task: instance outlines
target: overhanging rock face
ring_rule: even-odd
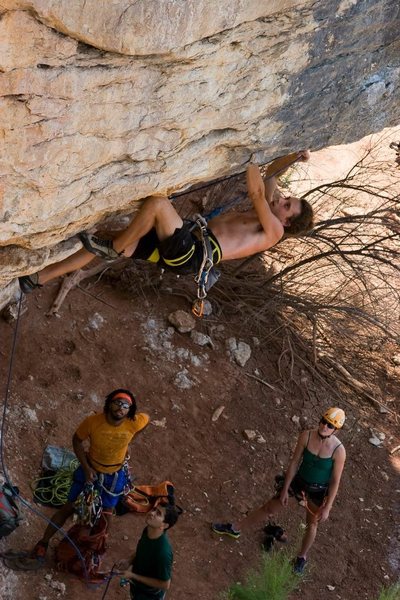
[[[0,176],[1,210],[0,233],[0,287],[19,274],[34,271],[69,254],[78,243],[60,243],[115,212],[132,211],[136,201],[155,192],[164,194],[198,182],[243,170],[250,157],[261,162],[295,149],[345,143],[399,122],[400,24],[398,0],[287,1],[257,0],[140,0],[0,0]]]

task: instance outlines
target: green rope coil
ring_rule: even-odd
[[[31,483],[31,488],[33,492],[34,499],[41,504],[50,505],[55,507],[62,506],[67,502],[69,493],[73,479],[73,473],[79,465],[79,461],[76,459],[71,461],[68,467],[62,468],[60,469],[53,475],[38,478]],[[44,484],[48,481],[48,485]]]

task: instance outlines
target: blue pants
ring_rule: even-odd
[[[93,483],[99,489],[101,496],[103,508],[114,508],[118,503],[123,493],[127,480],[125,469],[121,468],[120,470],[114,473],[98,473],[98,477],[104,478],[101,485],[99,479]],[[73,482],[69,492],[68,501],[71,502],[75,502],[80,494],[83,490],[86,483],[86,478],[82,466],[79,466],[75,471],[73,475]],[[110,490],[112,493],[108,493]]]

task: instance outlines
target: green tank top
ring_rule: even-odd
[[[333,451],[331,457],[323,458],[317,456],[308,450],[308,447],[304,448],[302,461],[298,473],[303,480],[310,484],[314,483],[323,485],[329,483],[332,474],[334,463],[333,456],[336,450],[341,444],[340,442]],[[308,438],[307,447],[309,440]]]

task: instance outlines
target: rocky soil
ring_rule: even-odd
[[[57,317],[45,317],[59,283],[54,283],[26,299],[27,311],[21,316],[4,440],[5,461],[11,476],[25,498],[32,500],[30,485],[39,472],[42,452],[47,443],[71,447],[71,434],[85,415],[101,410],[105,395],[116,386],[128,387],[137,394],[139,409],[150,413],[151,423],[131,446],[131,465],[138,483],[152,483],[167,479],[175,483],[178,501],[186,511],[170,535],[175,551],[174,579],[168,597],[172,600],[216,600],[232,581],[241,580],[260,555],[261,530],[252,532],[239,540],[221,539],[210,531],[211,520],[238,517],[267,498],[272,493],[274,476],[287,462],[301,428],[314,426],[323,410],[337,400],[330,383],[323,384],[297,360],[291,369],[278,367],[283,340],[280,332],[265,331],[257,337],[249,324],[245,326],[226,310],[219,316],[196,321],[193,332],[180,333],[169,321],[170,312],[189,309],[187,301],[168,292],[176,282],[167,278],[159,287],[154,276],[140,270],[131,275],[137,286],[129,291],[113,277],[85,283],[69,294]],[[341,437],[349,453],[339,496],[328,522],[322,525],[310,558],[309,570],[293,599],[316,600],[327,596],[344,600],[362,599],[374,600],[380,587],[397,579],[400,563],[400,531],[398,526],[400,453],[389,454],[400,442],[398,428],[400,363],[398,350],[389,341],[367,358],[376,366],[376,374],[384,373],[380,382],[389,412],[381,413],[348,389],[342,388],[341,404],[347,412],[347,422]],[[0,588],[2,600],[67,600],[100,599],[104,589],[87,590],[81,582],[55,569],[52,548],[46,568],[34,574],[16,573],[0,566]],[[143,527],[143,516],[130,515],[115,518],[103,568],[110,568],[115,560],[130,554]],[[25,522],[8,538],[0,540],[0,548],[30,548],[45,526],[40,516],[24,509]],[[293,503],[279,521],[288,529],[290,552],[294,555],[306,513]],[[1,381],[5,381],[15,325],[1,321]],[[113,581],[108,592],[108,598],[128,598],[128,592]],[[371,430],[382,439],[378,447],[370,443]],[[347,367],[355,373],[357,359]],[[239,344],[246,354],[237,357]],[[154,284],[144,288],[151,277]],[[49,516],[50,509],[39,509]]]

